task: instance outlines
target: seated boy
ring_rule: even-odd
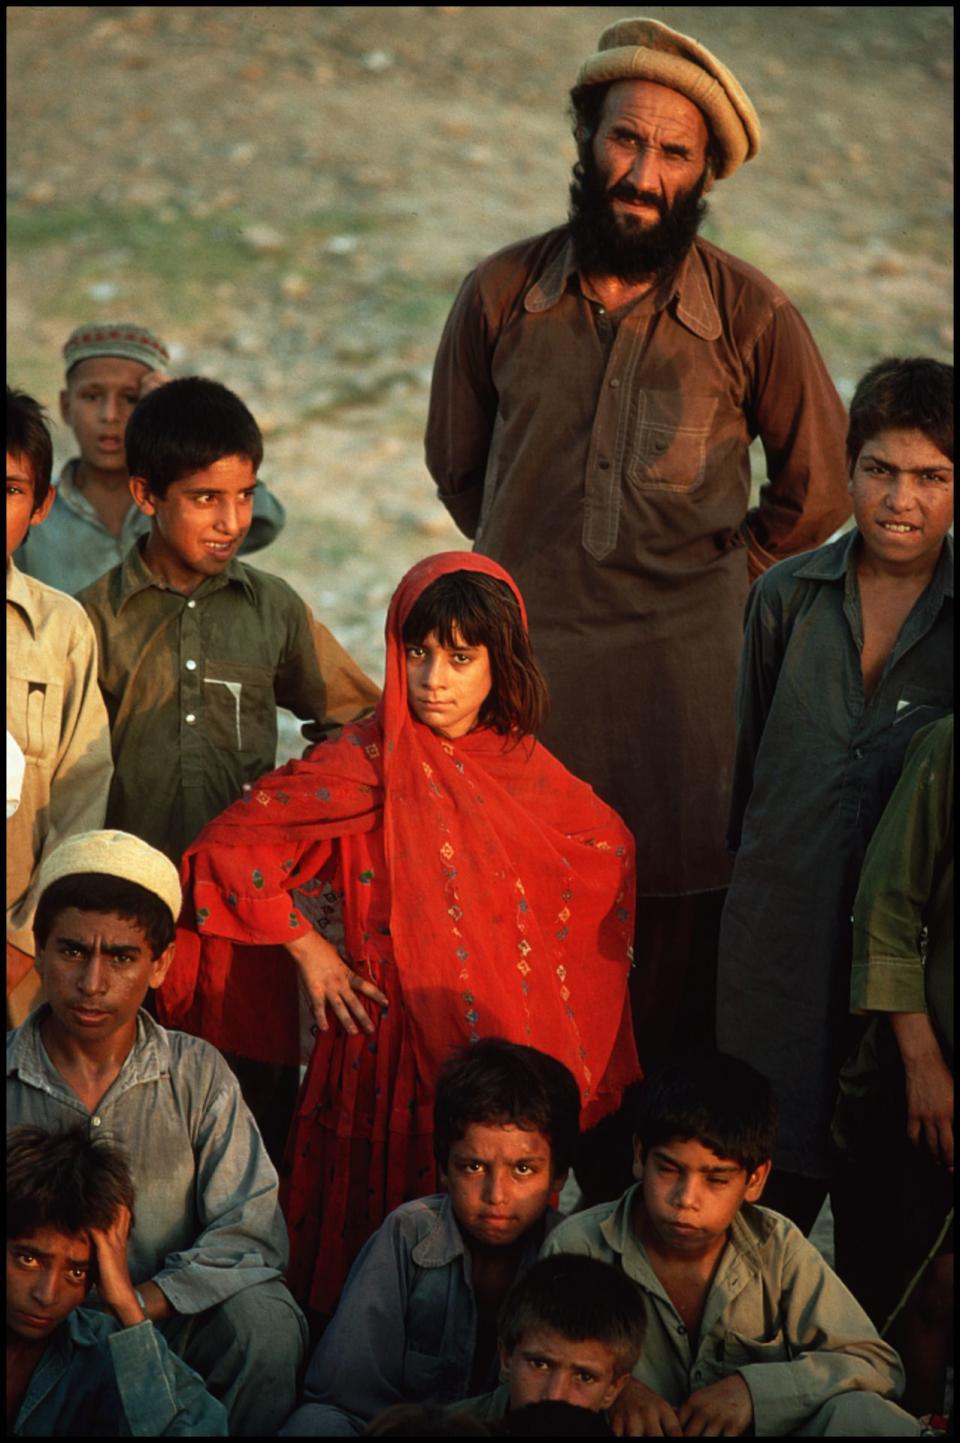
[[[954,1078],[954,719],[952,713],[918,732],[909,749],[904,770],[874,834],[863,866],[853,914],[852,1010],[873,1016],[859,1050],[842,1070],[833,1133],[838,1159],[831,1190],[835,1223],[837,1271],[902,1355],[907,1374],[906,1398],[916,1413],[941,1412],[953,1339]],[[920,1282],[911,1289],[891,1329],[885,1326],[922,1268]]]
[[[732,784],[728,843],[737,856],[722,916],[718,951],[717,1044],[754,1066],[773,1083],[780,1111],[780,1128],[767,1202],[809,1232],[828,1191],[831,1166],[829,1135],[840,1067],[864,1029],[850,1018],[848,1003],[853,899],[866,847],[899,775],[907,745],[916,730],[953,709],[953,368],[934,359],[919,357],[878,361],[859,381],[851,401],[847,445],[855,528],[826,545],[775,564],[755,583],[748,598],[737,692],[737,749]]]
[[[7,1122],[52,1128],[82,1120],[92,1131],[101,1128],[126,1150],[137,1195],[137,1225],[129,1244],[130,1271],[146,1314],[227,1409],[231,1435],[268,1436],[292,1410],[306,1330],[304,1320],[282,1280],[289,1245],[279,1206],[277,1176],[231,1072],[214,1048],[197,1038],[163,1029],[141,1008],[148,989],[159,987],[173,957],[174,921],[182,902],[176,870],[167,858],[135,836],[103,831],[79,835],[65,842],[43,862],[35,924],[38,967],[48,1001],[8,1038]]]
[[[133,1221],[134,1190],[124,1155],[78,1124],[57,1134],[25,1126],[7,1137],[6,1276],[7,1433],[16,1436],[227,1436],[224,1408],[208,1394],[201,1379],[175,1355],[145,1316],[130,1278],[125,1250]],[[92,1284],[111,1315],[83,1306]]]
[[[168,350],[164,342],[146,328],[128,322],[92,322],[77,327],[64,343],[65,385],[59,396],[61,418],[73,432],[81,454],[63,465],[48,522],[41,533],[31,534],[16,557],[23,572],[73,595],[121,562],[135,540],[149,530],[149,521],[131,500],[124,440],[126,422],[137,401],[167,380]],[[266,546],[277,537],[285,521],[284,508],[261,482],[255,495],[251,528],[240,548],[243,555]]]
[[[362,1249],[351,1270],[337,1311],[321,1340],[307,1371],[304,1402],[281,1431],[284,1436],[351,1436],[391,1404],[431,1399],[445,1404],[493,1386],[496,1376],[496,1321],[498,1309],[514,1278],[533,1262],[554,1215],[548,1212],[551,1196],[562,1187],[576,1147],[579,1130],[579,1098],[575,1080],[564,1065],[535,1049],[488,1037],[457,1054],[439,1076],[436,1096],[434,1149],[447,1194],[425,1197],[398,1207]]]
[[[492,1393],[454,1405],[484,1421],[500,1419],[532,1404],[554,1401],[601,1413],[610,1408],[629,1379],[641,1352],[646,1314],[641,1293],[619,1268],[589,1257],[558,1253],[541,1259],[515,1282],[499,1311],[498,1336],[502,1384]]]
[[[239,398],[215,381],[191,378],[166,382],[138,403],[127,424],[126,443],[133,498],[151,522],[150,534],[132,547],[124,562],[79,594],[97,634],[100,656],[100,682],[110,717],[115,771],[106,824],[137,833],[176,861],[205,824],[241,795],[244,786],[275,766],[278,704],[317,724],[313,739],[372,708],[379,691],[285,581],[241,564],[235,557],[250,525],[263,446],[257,423]]]
[[[646,1304],[646,1328],[641,1356],[615,1407],[615,1431],[629,1434],[800,1436],[919,1436],[920,1425],[889,1400],[903,1389],[903,1373],[895,1351],[881,1341],[864,1311],[793,1222],[756,1204],[769,1174],[776,1131],[776,1108],[770,1086],[751,1066],[720,1054],[666,1069],[642,1085],[639,1095],[634,1171],[639,1181],[619,1199],[566,1219],[546,1241],[544,1253],[579,1252],[616,1265],[641,1288]]]
[[[45,855],[67,835],[103,825],[112,771],[107,713],[97,683],[97,660],[94,633],[81,607],[73,599],[20,573],[11,557],[28,531],[43,522],[51,507],[52,442],[40,407],[30,396],[7,387],[7,565],[6,580],[7,664],[6,725],[25,759],[19,805],[7,825],[7,973],[8,1023],[21,1023],[37,999],[40,984],[33,971],[32,919],[37,897],[37,870]]]

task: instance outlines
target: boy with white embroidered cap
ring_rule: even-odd
[[[149,523],[130,496],[124,437],[127,422],[136,402],[169,380],[170,353],[167,343],[143,325],[126,321],[85,322],[74,329],[64,345],[65,384],[59,395],[60,417],[74,433],[80,452],[62,467],[49,520],[41,533],[31,534],[16,556],[22,571],[74,595],[123,560],[135,540],[149,530]],[[250,529],[240,549],[245,555],[263,548],[275,539],[285,523],[285,509],[261,482],[255,495]]]
[[[159,987],[173,958],[175,921],[181,905],[180,884],[172,862],[140,839],[114,830],[72,836],[43,862],[35,922],[37,963],[48,1001],[7,1039],[7,1126],[26,1124],[51,1129],[83,1119],[126,1148],[137,1195],[137,1227],[130,1240],[129,1264],[145,1313],[227,1409],[232,1436],[269,1436],[291,1411],[306,1333],[304,1321],[282,1279],[289,1246],[277,1198],[277,1177],[232,1073],[215,1048],[196,1038],[160,1027],[141,1006],[149,989]]]

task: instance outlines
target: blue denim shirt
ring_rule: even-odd
[[[51,1337],[31,1377],[14,1425],[13,1435],[41,1437],[228,1436],[225,1408],[207,1392],[201,1378],[172,1352],[156,1329],[148,1322],[124,1329],[116,1319],[88,1308],[76,1308]]]
[[[288,1237],[278,1203],[278,1178],[232,1072],[215,1047],[197,1038],[161,1027],[142,1009],[138,1015],[136,1042],[95,1113],[90,1113],[52,1064],[42,1044],[39,1027],[51,1009],[45,1004],[7,1037],[7,1126],[26,1124],[50,1129],[88,1119],[90,1128],[123,1146],[128,1156],[136,1193],[135,1222],[127,1252],[134,1285],[152,1279],[179,1313],[199,1313],[264,1280],[281,1277],[288,1258]]]
[[[304,1402],[281,1429],[281,1436],[350,1436],[362,1433],[365,1423],[394,1403],[433,1400],[445,1404],[467,1396],[477,1338],[478,1313],[471,1279],[470,1258],[447,1195],[432,1195],[404,1204],[392,1212],[359,1254],[352,1267],[336,1313],[313,1356],[306,1376]],[[542,1227],[533,1228],[518,1267],[518,1275],[536,1260],[539,1243],[560,1218],[548,1211]],[[497,1382],[498,1366],[494,1357],[486,1383],[491,1390]]]

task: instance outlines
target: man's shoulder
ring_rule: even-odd
[[[772,280],[755,266],[699,235],[694,242],[694,250],[707,274],[712,278],[716,290],[731,286],[742,291],[750,292],[757,300],[764,300],[773,308],[791,304],[785,292]]]
[[[284,612],[294,613],[299,617],[306,609],[306,603],[296,590],[283,578],[235,558],[231,563],[229,573],[231,580],[240,584],[232,589],[235,599],[242,595],[247,604],[251,604],[258,609],[265,605]]]
[[[569,237],[569,227],[561,226],[510,244],[492,253],[479,262],[471,274],[486,304],[495,306],[500,310],[541,275],[547,266],[558,257]]]
[[[96,614],[108,620],[115,612],[120,593],[120,586],[123,567],[122,563],[111,568],[77,592],[76,600],[88,614]]]
[[[818,547],[783,559],[775,563],[756,580],[752,589],[766,600],[787,599],[809,582],[839,581],[845,574],[850,549],[856,538],[856,531],[848,531]]]

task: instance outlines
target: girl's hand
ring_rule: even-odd
[[[134,1326],[144,1321],[145,1314],[136,1298],[127,1263],[127,1246],[132,1220],[130,1209],[122,1205],[113,1221],[107,1229],[89,1228],[90,1238],[96,1252],[98,1274],[97,1283],[100,1296],[125,1327]]]
[[[348,1035],[356,1035],[360,1029],[369,1034],[375,1031],[374,1022],[368,1017],[360,996],[369,998],[386,1009],[389,1000],[374,984],[362,978],[343,962],[335,948],[317,932],[311,932],[287,944],[287,949],[296,961],[308,991],[317,1025],[321,1033],[330,1030],[326,1009],[328,1004]]]

